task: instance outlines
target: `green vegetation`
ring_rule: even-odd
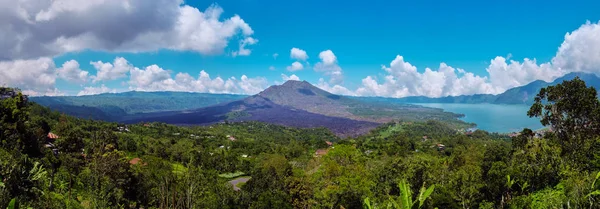
[[[239,177],[245,175],[245,173],[240,171],[232,173],[226,173],[220,174],[217,176],[224,178],[231,179]]]
[[[553,131],[542,134],[525,129],[515,138],[479,131],[464,134],[451,124],[433,120],[425,122],[397,121],[385,124],[360,137],[340,139],[326,129],[298,129],[256,122],[222,123],[206,127],[180,127],[159,123],[125,125],[69,117],[32,103],[15,89],[1,89],[0,126],[0,208],[258,208],[564,208],[600,208],[600,154],[600,106],[595,89],[587,87],[583,81],[576,79],[540,90],[528,114],[541,119]],[[49,131],[59,138],[47,139]],[[234,191],[233,183],[240,191]],[[334,142],[330,147],[326,141]]]
[[[251,116],[248,112],[244,111],[233,111],[226,114],[227,121],[228,120],[233,120],[239,118]]]

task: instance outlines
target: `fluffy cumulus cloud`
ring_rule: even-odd
[[[55,63],[52,59],[43,57],[43,58],[24,60],[0,61],[0,85],[6,86],[17,87],[21,88],[27,94],[36,96],[43,95],[63,95],[55,86],[56,80],[60,78],[67,81],[82,84],[87,81],[89,72],[81,70],[78,62],[74,60],[67,61],[59,68],[57,68]]]
[[[290,58],[301,61],[306,61],[308,59],[308,55],[307,55],[306,51],[302,50],[303,49],[295,48],[295,47],[291,49],[290,54]]]
[[[524,85],[537,80],[551,81],[570,72],[585,72],[600,75],[600,22],[596,23],[587,22],[575,31],[566,34],[563,42],[558,49],[557,53],[551,61],[538,64],[536,59],[525,59],[521,61],[512,60],[510,55],[505,57],[499,56],[491,60],[489,65],[486,69],[488,76],[477,76],[462,69],[454,68],[443,63],[435,70],[427,68],[422,72],[418,71],[416,67],[405,61],[402,56],[398,56],[387,66],[383,66],[383,70],[387,73],[381,79],[371,76],[364,78],[361,85],[355,92],[360,95],[398,97],[413,96],[423,96],[436,97],[462,95],[470,95],[480,93],[499,94],[511,88]]]
[[[437,70],[426,68],[423,73],[418,72],[417,68],[403,59],[405,58],[399,55],[387,66],[381,68],[387,73],[382,82],[378,82],[376,78],[372,76],[368,76],[362,80],[362,86],[355,92],[360,95],[373,96],[406,97],[404,96],[419,96],[440,97],[445,96],[468,95],[479,93],[496,93],[497,91],[488,81],[488,77],[482,77],[466,72],[463,70],[454,68],[442,62]]]
[[[298,71],[304,69],[304,68],[303,64],[297,61],[295,62],[294,62],[289,66],[286,67],[287,70],[292,72],[294,71]]]
[[[126,75],[133,67],[127,60],[122,57],[118,57],[114,59],[113,63],[106,63],[99,61],[89,63],[96,69],[97,73],[93,78],[94,82],[101,81],[107,81],[119,79],[128,76]]]
[[[57,73],[59,77],[70,82],[80,83],[84,83],[87,82],[89,73],[90,72],[81,70],[78,62],[74,60],[71,60],[64,63],[61,68],[57,69]]]
[[[576,30],[565,35],[564,41],[559,48],[556,56],[552,60],[553,66],[561,70],[567,71],[584,72],[600,74],[600,21],[597,23],[591,23],[589,21]]]
[[[314,67],[315,71],[320,72],[325,74],[325,75],[330,77],[329,83],[335,84],[339,84],[343,82],[343,76],[341,67],[338,64],[337,58],[334,53],[330,50],[326,50],[319,53],[320,62],[316,63]]]
[[[495,87],[497,87],[500,92],[495,93],[501,93],[505,90],[511,88],[524,85],[536,80],[551,81],[565,73],[565,72],[549,63],[543,63],[538,65],[536,59],[525,59],[521,62],[513,60],[509,60],[503,57],[496,57],[490,61],[490,64],[486,70],[489,74],[491,84]]]
[[[301,62],[301,61],[305,63],[308,58],[307,52],[301,49],[295,47],[291,49],[290,54],[290,58],[297,60],[291,64],[292,65],[286,67],[287,70],[292,72],[295,71],[303,70],[304,69],[304,65]]]
[[[289,76],[285,74],[281,74],[282,79],[284,82],[290,80],[299,81],[300,79],[299,77],[294,74],[293,74]]]
[[[40,58],[38,59],[24,60],[4,61],[0,62],[0,85],[18,87],[34,95],[45,94],[47,93],[52,94],[57,91],[55,87],[56,79],[57,77],[56,68],[53,60],[49,58]]]
[[[84,87],[77,95],[77,96],[92,95],[107,93],[116,93],[118,92],[114,89],[107,88],[104,84],[99,87],[94,87],[88,86],[90,87]]]
[[[239,86],[241,90],[240,92],[246,94],[254,94],[258,93],[266,88],[268,84],[268,82],[265,78],[261,77],[254,78],[250,78],[245,75],[242,75],[238,83]]]
[[[220,77],[212,78],[206,71],[202,70],[197,78],[185,73],[177,73],[173,79],[172,72],[164,69],[156,65],[150,65],[143,69],[135,67],[130,70],[130,79],[128,83],[130,90],[145,91],[180,91],[195,92],[218,93],[251,94],[257,93],[267,87],[268,83],[266,79],[261,77],[250,78],[243,74],[240,78],[231,77],[226,79]]]
[[[347,88],[337,84],[333,85],[331,85],[322,78],[320,78],[318,83],[316,86],[324,90],[334,94],[345,95],[354,96],[357,94],[356,93],[348,89]]]
[[[236,15],[226,18],[222,18],[223,10],[220,6],[213,5],[203,11],[184,4],[182,0],[157,0],[153,1],[137,0],[91,0],[85,1],[65,0],[12,1],[6,0],[0,0],[0,49],[0,60],[33,59],[86,49],[116,52],[134,52],[155,51],[159,49],[166,49],[196,52],[209,55],[222,53],[232,39],[241,38],[239,55],[250,54],[249,49],[244,48],[257,42],[251,37],[254,31],[240,16]]]

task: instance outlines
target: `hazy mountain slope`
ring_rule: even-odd
[[[371,100],[358,97],[349,97],[332,94],[316,87],[305,81],[288,81],[283,84],[272,86],[257,95],[268,99],[276,104],[327,116],[348,118],[350,119],[382,123],[400,119],[405,120],[427,120],[431,119],[452,121],[461,116],[453,113],[444,112],[440,109],[426,108],[419,106],[409,105],[402,103],[392,103],[383,101]]]
[[[294,127],[307,128],[326,127],[339,136],[353,136],[363,134],[380,124],[370,122],[353,120],[339,117],[334,117],[313,113],[276,104],[266,98],[259,95],[255,95],[242,100],[211,106],[190,111],[178,112],[153,113],[137,115],[123,122],[134,123],[145,121],[154,121],[182,125],[207,125],[219,122],[228,121],[258,121]]]
[[[374,101],[368,102],[353,98],[335,95],[320,89],[304,81],[288,81],[281,85],[271,86],[258,94],[238,101],[229,102],[193,110],[164,112],[130,115],[122,121],[129,123],[135,123],[145,121],[158,121],[172,124],[189,125],[204,125],[226,121],[258,121],[294,127],[307,128],[326,127],[339,136],[352,136],[365,133],[381,123],[393,120],[419,121],[432,120],[442,120],[458,126],[470,126],[456,119],[462,115],[445,112],[440,109],[422,107],[417,105],[395,104]]]
[[[556,79],[552,82],[547,82],[539,80],[535,81],[524,86],[512,88],[501,94],[497,95],[496,100],[492,103],[501,104],[532,104],[535,97],[539,92],[541,88],[561,83],[566,80],[571,80],[578,76],[581,79],[586,82],[586,85],[595,87],[596,89],[600,89],[600,78],[593,74],[581,73],[570,73],[568,74]]]
[[[272,86],[257,94],[260,96],[268,99],[277,104],[303,110],[310,112],[329,116],[344,117],[350,117],[353,115],[346,109],[348,108],[349,98],[332,94],[316,87],[305,81],[296,81],[290,80],[281,85]]]
[[[83,110],[87,109],[93,112],[100,111],[99,115],[105,115],[101,117],[97,116],[91,118],[98,119],[107,117],[111,120],[118,120],[125,115],[143,113],[171,111],[177,111],[200,108],[226,102],[238,100],[247,97],[246,95],[216,94],[179,92],[137,92],[133,91],[131,92],[102,94],[85,96],[39,97],[31,97],[31,100],[37,103],[73,116],[82,117],[87,117],[90,115],[85,111],[71,111],[72,108]]]

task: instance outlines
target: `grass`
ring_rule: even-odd
[[[219,174],[218,176],[222,178],[232,179],[233,178],[239,177],[245,174],[244,172],[238,171],[234,173],[227,173]]]
[[[384,131],[381,132],[380,135],[381,138],[386,138],[390,136],[395,133],[403,131],[403,129],[402,124],[394,124],[394,125],[388,128]]]

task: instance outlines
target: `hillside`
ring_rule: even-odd
[[[0,165],[0,208],[14,203],[21,208],[308,208],[356,208],[394,204],[398,200],[425,196],[422,208],[507,208],[565,208],[570,205],[574,208],[598,208],[598,201],[589,195],[598,193],[597,179],[599,163],[584,153],[592,153],[600,145],[598,140],[591,140],[575,154],[560,151],[569,147],[561,144],[555,134],[547,134],[542,138],[534,137],[525,129],[520,136],[511,138],[478,130],[470,134],[457,133],[453,127],[440,121],[390,123],[379,126],[363,136],[343,140],[324,128],[299,129],[257,122],[222,123],[209,126],[182,127],[158,123],[133,124],[127,125],[80,119],[62,115],[13,95],[8,98],[0,98],[0,114],[12,116],[0,118],[0,157],[3,161]],[[258,108],[262,110],[283,107],[257,95],[238,102],[230,102],[233,108]],[[244,178],[246,183],[237,185],[236,180]],[[173,198],[163,198],[166,189]],[[597,132],[592,132],[591,139],[598,138]],[[426,188],[431,188],[427,194],[423,195]]]
[[[472,126],[457,119],[462,115],[445,112],[441,109],[429,108],[414,105],[394,104],[389,104],[378,102],[365,102],[352,98],[332,94],[316,87],[305,81],[288,81],[281,85],[271,86],[258,94],[244,99],[192,110],[159,112],[129,115],[120,120],[127,123],[135,123],[145,121],[155,121],[181,125],[206,125],[228,121],[234,122],[241,121],[257,121],[293,127],[308,128],[326,127],[337,135],[343,137],[361,135],[366,133],[379,124],[394,120],[415,121],[440,120],[452,123],[457,129]]]
[[[344,117],[350,117],[353,115],[346,109],[348,108],[349,98],[332,94],[316,87],[305,81],[296,81],[290,80],[281,85],[272,86],[259,93],[258,95],[271,101],[277,104],[303,110],[314,113],[331,116]]]
[[[226,121],[232,122],[249,121],[257,121],[264,122],[292,127],[305,128],[313,128],[324,127],[330,130],[339,136],[343,137],[361,135],[376,127],[378,123],[363,121],[359,121],[346,118],[328,116],[291,108],[277,104],[259,95],[255,95],[242,100],[212,106],[189,111],[155,113],[135,115],[130,119],[125,120],[126,123],[135,123],[144,121],[161,122],[180,125],[208,125]]]
[[[238,100],[246,97],[246,95],[218,94],[180,92],[143,92],[131,91],[133,92],[115,93],[109,93],[96,95],[80,96],[70,96],[50,97],[46,96],[40,97],[31,97],[30,99],[35,102],[67,114],[79,117],[111,121],[120,121],[122,116],[134,114],[156,112],[173,111],[177,111],[200,108],[226,102]]]

